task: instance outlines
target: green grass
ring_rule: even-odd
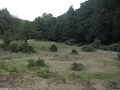
[[[74,77],[81,78],[85,79],[92,80],[115,81],[119,81],[120,79],[120,62],[114,59],[117,58],[117,53],[115,52],[103,51],[99,51],[99,50],[94,53],[90,52],[83,52],[81,51],[81,47],[75,46],[71,46],[63,44],[65,43],[61,43],[46,41],[39,41],[31,40],[30,39],[29,44],[33,46],[37,52],[28,54],[29,53],[13,53],[0,49],[0,60],[5,60],[7,68],[10,69],[14,67],[18,68],[19,70],[24,69],[25,69],[25,71],[26,75],[30,75],[26,72],[28,72],[32,73],[35,78],[37,76],[33,73],[36,73],[36,70],[43,69],[40,67],[41,68],[36,68],[33,70],[29,70],[27,67],[28,61],[26,60],[31,59],[37,60],[39,57],[45,60],[45,62],[50,66],[46,68],[59,73],[64,76],[70,79],[69,76],[71,72],[73,72],[71,69],[71,64],[75,62],[84,64],[84,69],[80,72],[74,72],[75,73],[75,77],[73,74]],[[58,52],[50,52],[49,49],[54,43],[58,48]],[[75,54],[70,54],[70,53],[72,49],[73,49],[77,50],[79,54],[73,55]],[[2,43],[1,39],[0,42],[1,43]]]
[[[84,73],[80,74],[80,78],[81,77],[85,79],[92,80],[97,80],[110,81],[120,81],[120,74],[119,73],[115,74],[117,73],[112,74],[114,73],[104,73],[106,72],[102,73],[98,72],[99,73]]]

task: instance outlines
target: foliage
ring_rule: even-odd
[[[6,69],[6,65],[5,61],[1,60],[0,61],[0,68],[2,69]]]
[[[93,47],[97,49],[98,48],[100,47],[100,40],[99,39],[95,39],[94,44],[93,42]]]
[[[93,43],[94,48],[98,48],[100,44],[107,45],[120,42],[120,29],[119,31],[120,25],[120,1],[118,0],[88,0],[80,4],[81,7],[75,10],[74,10],[73,6],[70,6],[70,7],[66,13],[57,17],[53,17],[53,15],[51,14],[44,13],[43,15],[38,17],[32,22],[26,20],[22,20],[14,16],[10,15],[9,11],[6,9],[1,9],[0,12],[0,34],[5,34],[6,31],[10,31],[12,36],[12,39],[15,40],[23,41],[26,45],[28,44],[28,40],[33,39],[41,39],[55,41],[59,41],[64,42],[69,45],[82,43],[84,44],[88,44]],[[117,45],[117,49],[115,45],[111,46],[110,46],[106,49],[114,49],[114,51],[120,51],[120,50]],[[8,44],[11,42],[11,38],[5,37],[4,40],[4,42]]]
[[[18,52],[20,49],[18,43],[15,43],[15,42],[11,44],[11,49],[10,47],[11,52]]]
[[[36,62],[36,65],[39,67],[45,67],[46,65],[44,61],[45,60],[43,60],[39,58]]]
[[[120,59],[120,54],[118,54],[118,59]]]
[[[79,71],[83,70],[84,66],[83,64],[79,63],[73,63],[71,69],[77,71]]]
[[[31,52],[35,52],[33,47],[31,46],[27,46],[26,44],[17,42],[13,42],[12,44],[11,42],[11,49],[10,47],[11,52],[26,52],[30,53]]]
[[[8,45],[12,42],[12,38],[10,30],[9,32],[7,32],[9,31],[5,32],[4,39],[3,40],[6,45]]]
[[[47,66],[45,62],[43,62],[45,61],[39,58],[37,59],[39,60],[30,59],[29,58],[28,63],[27,67],[29,68],[36,67],[46,67]]]
[[[38,76],[46,79],[55,78],[59,77],[59,76],[58,72],[50,70],[51,69],[44,69],[42,70],[41,70],[37,72]]]
[[[71,51],[71,54],[78,54],[78,51],[74,49]]]
[[[76,44],[74,43],[77,42],[73,39],[69,39],[65,41],[65,44],[70,45]]]
[[[49,50],[52,52],[57,52],[58,49],[56,45],[52,45]]]
[[[89,52],[94,52],[96,50],[92,44],[88,45],[86,45],[81,48],[83,52],[84,51]]]
[[[37,66],[36,65],[35,60],[33,59],[29,59],[28,62],[27,68],[28,67],[29,68]]]
[[[120,52],[120,43],[114,43],[116,44],[107,45],[109,46],[101,45],[100,49],[106,50],[109,51],[115,51]]]

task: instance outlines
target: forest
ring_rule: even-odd
[[[6,8],[0,10],[0,34],[2,35],[8,32],[11,32],[8,34],[12,34],[12,36],[16,37],[21,34],[20,33],[30,39],[39,39],[39,40],[43,39],[52,41],[63,42],[68,42],[72,44],[80,44],[93,43],[95,39],[99,39],[101,42],[101,44],[107,45],[120,42],[120,29],[119,31],[120,25],[120,1],[118,0],[89,0],[81,4],[80,8],[74,10],[73,6],[70,6],[70,7],[67,12],[66,11],[63,15],[56,17],[55,17],[51,14],[44,13],[42,16],[36,17],[36,19],[35,20],[31,22],[31,21],[22,20],[10,14],[10,13]],[[29,30],[29,34],[28,32]]]

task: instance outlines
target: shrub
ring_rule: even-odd
[[[10,50],[11,47],[9,47],[11,46],[5,43],[4,43],[0,45],[0,47],[4,49],[5,50]]]
[[[18,43],[15,42],[11,44],[10,48],[11,52],[18,52],[19,51],[19,47]]]
[[[70,45],[71,45],[75,44],[76,40],[74,39],[69,39],[65,41],[65,44]]]
[[[2,60],[0,60],[0,67],[1,69],[5,69],[6,67],[6,65],[4,61]]]
[[[58,50],[56,45],[52,45],[50,48],[50,51],[53,52],[57,52],[57,50]]]
[[[52,78],[56,78],[60,76],[59,75],[58,72],[53,71],[49,69],[42,69],[44,70],[39,70],[37,73],[38,76],[46,79]]]
[[[45,62],[43,62],[45,61],[39,58],[36,62],[36,66],[41,67],[42,67],[46,66]]]
[[[96,50],[92,44],[88,45],[86,45],[81,48],[83,52],[84,51],[89,52],[94,52]]]
[[[78,54],[78,51],[74,49],[71,51],[71,54]]]
[[[35,52],[33,47],[31,46],[26,46],[23,44],[20,48],[21,53],[22,52],[26,52],[30,53],[31,52]]]
[[[72,66],[72,70],[79,71],[83,70],[84,66],[83,64],[79,63],[73,63]]]
[[[30,67],[35,67],[36,65],[36,64],[35,60],[31,59],[30,60],[29,58],[27,67],[32,68]]]
[[[109,51],[107,50],[111,51],[115,51],[120,52],[120,43],[114,43],[116,44],[112,44],[107,46],[102,45],[100,48],[101,49],[106,50]]]
[[[45,60],[43,60],[39,58],[38,60],[30,59],[28,61],[28,65],[27,66],[31,68],[32,67],[43,67],[47,66],[44,61]]]
[[[120,54],[118,54],[118,59],[120,59]]]
[[[11,52],[26,52],[30,53],[31,52],[35,52],[33,47],[27,45],[23,43],[16,42],[12,42],[14,43],[11,43],[11,49],[10,47]]]
[[[5,32],[5,34],[3,40],[5,44],[9,45],[12,41],[12,37],[9,31]]]
[[[100,46],[100,40],[99,39],[95,39],[94,43],[93,44],[94,49],[95,48],[99,48]]]

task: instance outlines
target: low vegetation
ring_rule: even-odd
[[[33,83],[33,81],[35,85],[41,85],[41,83],[47,84],[48,82],[52,84],[55,83],[61,83],[65,85],[68,85],[65,83],[73,83],[72,80],[78,84],[78,79],[80,84],[82,82],[85,80],[85,82],[93,80],[101,80],[107,82],[112,81],[116,82],[120,80],[119,75],[120,62],[117,60],[114,59],[119,57],[117,57],[118,53],[116,52],[112,52],[112,53],[108,51],[98,50],[94,53],[90,52],[83,52],[81,51],[81,47],[77,46],[72,46],[66,45],[63,43],[50,42],[46,41],[40,41],[32,40],[28,42],[28,44],[35,48],[36,53],[22,53],[20,52],[16,53],[12,53],[4,50],[0,48],[0,55],[1,53],[0,60],[0,71],[6,73],[6,74],[9,78],[9,80],[7,81],[10,86],[15,87],[22,87],[18,85],[26,86],[30,81],[30,86],[34,87]],[[49,52],[49,46],[50,48],[53,44],[57,46],[58,49],[59,47],[59,51],[57,51],[57,53],[58,54]],[[41,50],[41,46],[45,48],[45,50]],[[74,53],[70,54],[70,51]],[[26,83],[27,79],[29,82]],[[20,84],[23,83],[24,83],[24,85]]]
[[[71,54],[78,54],[78,51],[74,49],[71,51]]]
[[[56,45],[52,45],[50,48],[50,51],[53,52],[57,52],[58,49]]]
[[[80,63],[73,63],[71,67],[72,70],[76,71],[80,71],[84,69],[84,65]]]
[[[94,44],[89,44],[91,45],[86,45],[81,48],[82,50],[83,51],[88,52],[92,52],[96,51],[96,48],[92,45]]]
[[[45,61],[39,58],[37,60],[31,59],[28,60],[28,66],[27,64],[28,68],[37,67],[43,67],[47,66],[45,63]]]
[[[42,78],[48,79],[53,78],[57,78],[61,76],[58,74],[59,73],[49,69],[42,69],[44,70],[39,70],[37,73],[38,76]]]
[[[120,54],[118,54],[118,59],[120,59]]]

